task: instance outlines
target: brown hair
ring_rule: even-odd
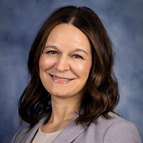
[[[54,27],[59,24],[64,23],[71,24],[81,30],[88,38],[91,44],[92,54],[92,66],[90,72],[89,77],[86,84],[86,90],[83,97],[80,107],[79,117],[75,120],[76,124],[81,123],[81,124],[89,122],[95,122],[97,118],[101,115],[108,119],[111,117],[108,114],[108,112],[113,111],[119,100],[118,85],[116,78],[113,72],[114,55],[113,53],[112,44],[103,25],[98,17],[90,8],[84,7],[67,6],[59,9],[54,12],[45,22],[38,33],[34,41],[29,54],[28,64],[28,68],[31,79],[29,83],[25,89],[19,100],[19,115],[21,120],[20,123],[24,120],[25,122],[29,123],[31,128],[44,116],[48,113],[51,113],[51,99],[50,95],[43,86],[40,79],[39,74],[39,60],[40,56],[49,34]]]

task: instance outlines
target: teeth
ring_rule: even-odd
[[[63,79],[53,76],[53,78],[60,80],[67,81],[71,80],[69,79]]]

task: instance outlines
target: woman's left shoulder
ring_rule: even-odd
[[[109,113],[109,115],[113,118],[109,119],[106,119],[102,116],[99,117],[97,121],[98,121],[98,123],[97,125],[93,125],[93,124],[91,125],[95,127],[95,131],[99,133],[99,132],[103,134],[103,143],[124,143],[142,143],[141,139],[139,135],[139,133],[135,125],[131,122],[124,119],[113,113]]]

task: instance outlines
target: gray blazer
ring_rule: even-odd
[[[142,143],[142,142],[137,129],[135,125],[132,123],[128,121],[127,121],[120,117],[112,113],[109,114],[114,118],[110,119],[106,119],[102,116],[99,117],[97,121],[98,121],[98,124],[92,123],[84,124],[84,126],[80,125],[82,124],[77,125],[75,124],[74,119],[75,119],[79,116],[78,115],[77,113],[75,116],[70,122],[62,131],[53,142],[54,143]],[[30,143],[36,132],[41,125],[42,125],[46,118],[42,118],[39,122],[39,123],[34,126],[30,131],[28,131],[28,127],[18,132],[17,132],[12,141],[12,143]]]

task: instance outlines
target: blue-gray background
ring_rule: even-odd
[[[121,114],[122,117],[128,120],[133,122],[137,127],[143,140],[143,63],[142,59],[143,53],[143,0],[74,0],[28,0],[0,0],[0,143],[9,143],[16,131],[20,129],[19,124],[17,109],[17,103],[18,99],[23,91],[28,81],[27,68],[27,62],[28,54],[30,47],[37,32],[43,22],[52,11],[61,6],[69,5],[70,4],[78,6],[86,6],[92,9],[98,14],[106,28],[112,40],[117,56],[115,66],[115,72],[117,76],[119,83],[121,98],[120,102],[116,109],[117,112]]]

